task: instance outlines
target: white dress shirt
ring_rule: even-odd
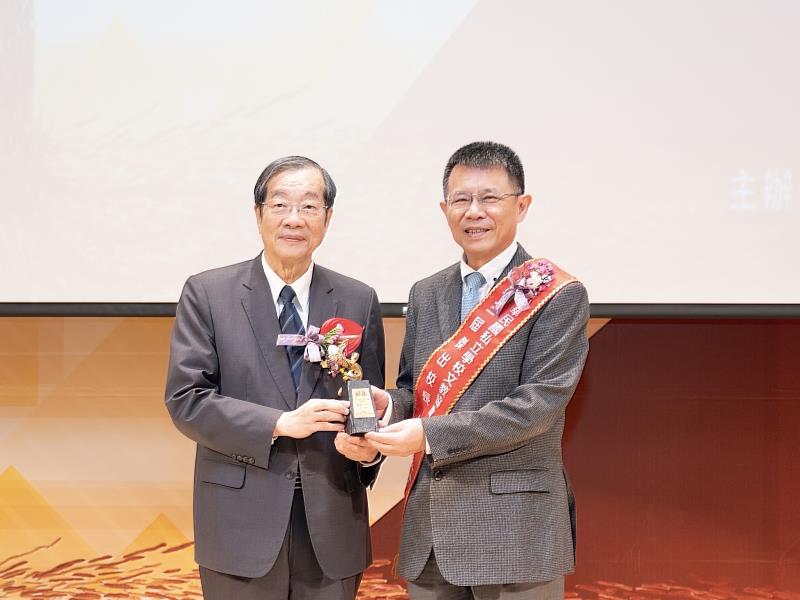
[[[308,321],[310,297],[310,288],[314,265],[312,261],[306,272],[291,284],[287,284],[281,277],[274,272],[268,264],[262,251],[261,260],[263,269],[268,282],[276,310],[276,314],[280,315],[283,307],[283,303],[279,298],[280,293],[285,285],[290,285],[293,289],[296,295],[293,303],[299,315],[305,330],[308,328]]]
[[[261,260],[262,266],[269,285],[270,290],[277,315],[280,315],[283,307],[283,303],[279,298],[280,293],[285,285],[291,285],[296,295],[293,303],[301,319],[304,329],[307,330],[307,324],[309,311],[310,291],[310,287],[313,271],[314,263],[312,262],[306,272],[291,284],[287,284],[268,264],[262,251]],[[271,444],[275,443],[277,437],[272,437]]]
[[[480,289],[480,299],[486,297],[496,284],[499,277],[505,268],[510,262],[517,250],[518,246],[516,241],[497,256],[477,270],[484,278],[486,282]],[[467,275],[477,271],[466,263],[462,255],[460,267],[462,282]]]

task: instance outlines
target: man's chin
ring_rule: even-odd
[[[307,240],[280,240],[277,246],[277,250],[282,254],[289,254],[293,255],[306,253],[308,248],[308,244]]]
[[[484,234],[484,236],[479,238],[468,238],[466,237],[461,239],[461,246],[465,253],[469,255],[472,254],[478,254],[482,255],[491,252],[494,246],[494,241],[489,236]]]
[[[283,243],[276,253],[278,259],[285,262],[298,262],[310,259],[311,257],[308,248],[305,244],[291,245],[283,245]]]

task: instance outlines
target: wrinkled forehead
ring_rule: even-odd
[[[310,167],[291,169],[277,173],[267,181],[267,196],[313,197],[322,200],[324,196],[324,180],[322,174],[318,169]]]
[[[503,166],[477,167],[459,164],[454,167],[448,179],[448,195],[460,191],[471,192],[500,191],[510,191],[511,182],[508,171]]]

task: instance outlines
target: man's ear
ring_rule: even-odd
[[[518,223],[520,223],[525,219],[529,209],[532,203],[532,196],[529,194],[525,194],[518,197],[517,202],[517,212],[518,210],[517,219]]]

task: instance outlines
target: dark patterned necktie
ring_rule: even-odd
[[[291,286],[287,285],[280,292],[279,299],[283,304],[281,312],[279,316],[279,323],[282,334],[304,334],[304,328],[300,316],[295,307],[293,302],[296,296],[295,292]],[[304,346],[286,346],[286,350],[293,379],[296,392],[298,388],[303,364]]]

